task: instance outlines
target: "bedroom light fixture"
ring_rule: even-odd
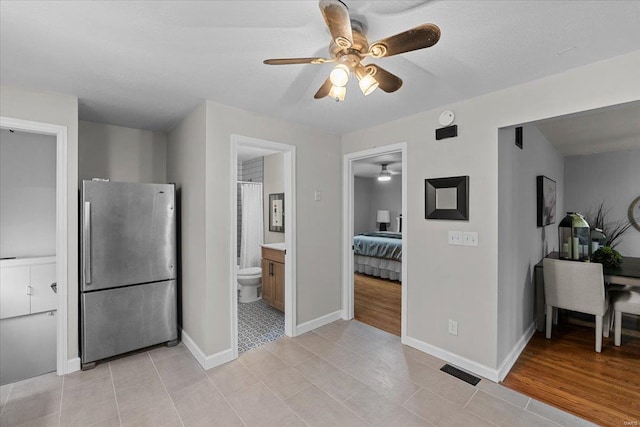
[[[359,86],[363,94],[366,96],[370,94],[378,88],[379,82],[374,79],[366,70],[365,67],[360,64],[355,68],[355,74],[359,82]]]
[[[379,174],[378,175],[378,181],[390,181],[391,179],[391,174],[387,169],[387,164],[381,164],[381,170]]]
[[[387,231],[387,223],[390,223],[390,211],[386,210],[378,210],[377,213],[377,222],[380,223],[379,230],[380,231]]]
[[[329,96],[337,101],[344,101],[346,93],[346,87],[342,86],[337,86],[333,85],[329,93]]]

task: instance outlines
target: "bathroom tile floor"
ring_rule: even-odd
[[[0,426],[16,426],[233,426],[441,426],[462,425],[485,426],[585,426],[587,422],[485,379],[475,387],[439,371],[444,361],[401,344],[397,337],[359,322],[340,320],[295,338],[284,337],[243,353],[238,359],[207,371],[203,370],[182,344],[172,348],[160,347],[98,365],[95,369],[59,377],[53,373],[0,388]]]
[[[261,300],[250,303],[238,303],[238,351],[240,354],[246,351],[277,339],[284,336],[284,313],[272,307],[266,302]]]

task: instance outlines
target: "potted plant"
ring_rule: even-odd
[[[609,268],[614,268],[619,267],[621,263],[623,258],[616,250],[609,246],[604,247],[599,249],[592,254],[592,261],[594,262],[603,264],[604,267]]]

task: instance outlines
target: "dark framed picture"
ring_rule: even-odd
[[[537,176],[537,226],[540,227],[555,223],[556,217],[556,182],[548,177],[540,175],[541,176]]]
[[[460,176],[456,177],[425,179],[425,219],[465,220],[469,220],[469,176]]]
[[[284,193],[276,193],[274,194],[269,194],[269,231],[276,232],[283,232],[284,234],[285,229],[284,218],[285,220],[284,211]]]

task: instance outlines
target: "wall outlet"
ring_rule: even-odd
[[[314,201],[320,201],[321,199],[321,192],[318,190],[317,189],[314,193]]]
[[[451,245],[463,245],[463,233],[459,231],[449,231],[448,234],[448,243]]]
[[[478,232],[464,232],[463,235],[463,242],[465,246],[475,246],[475,247],[479,246],[478,241]]]
[[[457,336],[458,334],[458,322],[454,320],[449,319],[448,324],[448,332],[449,334]]]

